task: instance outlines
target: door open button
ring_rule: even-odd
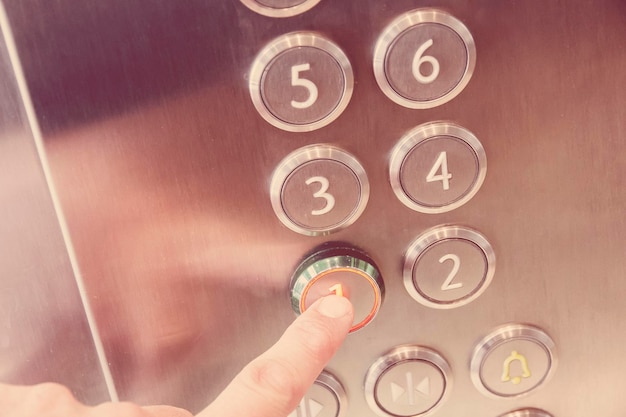
[[[327,295],[334,294],[349,298],[354,307],[354,320],[351,332],[360,329],[369,323],[376,315],[380,307],[384,292],[384,285],[380,273],[374,263],[367,255],[356,249],[348,247],[327,247],[316,252],[304,260],[298,268],[291,281],[291,297],[292,307],[297,314],[301,314],[317,300]]]

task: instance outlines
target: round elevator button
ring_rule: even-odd
[[[460,93],[469,81],[474,69],[476,57],[474,41],[469,31],[464,24],[454,17],[442,11],[429,9],[419,9],[404,14],[395,19],[383,32],[376,45],[374,59],[374,71],[377,82],[384,93],[396,103],[409,108],[420,109],[435,107],[450,100]]]
[[[294,16],[305,12],[314,7],[321,0],[241,0],[242,3],[250,9],[264,16],[280,18]]]
[[[527,409],[522,409],[511,412],[504,414],[499,417],[552,417],[552,415],[542,410],[537,409],[533,408],[525,408]]]
[[[380,358],[369,368],[365,382],[365,393],[367,402],[375,413],[383,417],[401,417],[424,416],[433,413],[443,401],[451,387],[450,368],[445,359],[436,352],[430,349],[418,346],[399,346]]]
[[[359,217],[364,210],[369,196],[369,183],[365,172],[361,165],[353,156],[338,148],[328,145],[313,145],[298,149],[283,159],[274,172],[270,188],[271,203],[275,213],[282,223],[292,230],[305,235],[325,235],[349,226]]]
[[[259,114],[268,122],[274,126],[287,131],[296,132],[311,131],[327,125],[337,118],[346,107],[351,97],[353,88],[353,77],[352,68],[348,59],[342,50],[332,42],[315,33],[307,32],[295,32],[278,38],[271,42],[258,54],[251,68],[249,85],[252,101]]]
[[[514,397],[529,393],[545,383],[553,373],[555,367],[554,342],[544,331],[535,327],[521,324],[511,324],[498,329],[485,337],[475,348],[471,363],[471,372],[472,380],[477,389],[486,395],[498,397]]]
[[[459,207],[467,202],[477,193],[485,178],[487,166],[486,155],[482,144],[471,132],[455,124],[438,122],[424,124],[413,129],[402,137],[391,153],[389,173],[391,186],[399,200],[409,208],[424,213],[440,213],[449,211]]]
[[[350,332],[355,331],[362,328],[373,320],[380,307],[384,293],[384,285],[379,270],[371,259],[359,250],[348,247],[333,247],[329,246],[314,253],[305,259],[297,269],[292,278],[290,287],[292,308],[299,315],[320,298],[332,294],[336,294],[349,298],[354,308],[354,320]]]
[[[451,309],[467,304],[480,296],[486,289],[492,281],[495,271],[495,254],[491,246],[484,236],[477,232],[468,228],[460,226],[444,226],[431,229],[419,236],[408,248],[405,257],[403,277],[406,290],[418,302],[426,306],[439,309]]]
[[[345,417],[347,409],[347,397],[344,389],[341,383],[330,373],[323,371],[309,389],[296,408],[288,417]]]

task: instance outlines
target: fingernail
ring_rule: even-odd
[[[334,318],[338,318],[348,314],[352,308],[351,304],[347,298],[335,295],[328,295],[330,296],[323,297],[317,308],[318,311],[323,315],[327,317]]]

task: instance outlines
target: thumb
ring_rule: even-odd
[[[347,298],[334,295],[329,295],[317,301],[293,322],[276,344],[245,367],[211,405],[197,415],[197,417],[239,417],[244,416],[267,417],[285,417],[292,411],[343,342],[353,322],[353,308]]]

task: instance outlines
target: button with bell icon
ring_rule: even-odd
[[[502,397],[514,397],[530,393],[545,383],[550,377],[554,371],[556,363],[554,351],[555,345],[549,335],[537,327],[519,324],[510,324],[497,329],[483,339],[475,348],[471,363],[471,374],[473,382],[478,390],[489,396]]]

